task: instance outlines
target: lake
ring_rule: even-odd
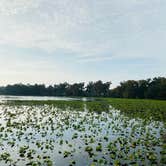
[[[42,96],[12,96],[4,95],[0,95],[0,102],[1,102],[9,100],[23,100],[30,101],[32,100],[37,101],[41,101],[54,100],[59,101],[59,100],[63,101],[67,101],[80,100],[85,101],[89,100],[93,100],[93,98],[89,98],[83,97],[84,98],[69,97],[58,97]]]
[[[157,119],[154,119],[158,116],[148,114],[149,117],[140,116],[141,112],[138,116],[138,111],[134,113],[134,108],[132,114],[129,114],[125,111],[116,108],[116,106],[104,100],[102,101],[88,101],[85,97],[83,100],[78,98],[41,97],[21,97],[6,96],[1,97],[1,101],[11,100],[11,102],[1,103],[0,108],[0,165],[5,166],[10,165],[23,166],[21,165],[44,166],[65,166],[69,165],[86,166],[96,166],[101,165],[105,166],[113,165],[117,166],[124,165],[165,165],[165,159],[166,151],[162,133],[166,133],[165,121]],[[156,109],[157,104],[153,103]],[[55,101],[46,102],[49,100],[53,100]],[[117,103],[116,99],[113,103]],[[117,106],[121,103],[125,101],[121,101]],[[163,111],[161,109],[158,114]]]

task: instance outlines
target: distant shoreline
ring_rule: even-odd
[[[136,81],[134,80],[130,80],[126,81],[120,83],[120,85],[113,89],[109,88],[111,87],[111,81],[109,82],[102,82],[101,80],[94,82],[89,82],[86,86],[84,82],[71,84],[67,83],[68,82],[47,86],[43,84],[33,84],[35,85],[27,84],[18,84],[3,86],[0,87],[0,94],[1,96],[5,95],[12,96],[29,96],[50,97],[70,97],[74,98],[83,97],[101,97],[122,98],[143,99],[153,99],[166,100],[166,78],[164,77],[156,77],[152,79],[140,80]]]

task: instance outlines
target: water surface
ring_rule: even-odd
[[[0,105],[0,165],[6,166],[10,164],[19,166],[26,165],[43,165],[48,166],[53,165],[57,166],[72,165],[82,166],[101,165],[107,166],[112,165],[162,165],[163,155],[164,151],[161,137],[161,133],[166,132],[163,122],[150,120],[149,121],[139,118],[134,117],[132,118],[125,115],[120,111],[109,106],[107,111],[104,106],[102,111],[98,112],[95,111],[96,107],[92,108],[85,102],[79,108],[69,104],[64,106],[60,105],[13,105]]]

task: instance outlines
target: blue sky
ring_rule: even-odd
[[[121,81],[131,79],[143,79],[158,76],[166,76],[166,22],[166,0],[85,0],[13,0],[0,0],[0,85],[12,84],[21,82],[24,83],[39,83],[52,84],[66,81],[71,82],[82,82],[95,81],[100,79],[104,81],[112,81],[114,87]]]

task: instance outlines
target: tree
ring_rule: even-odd
[[[159,78],[154,77],[156,78],[153,78],[149,84],[149,86],[147,92],[147,98],[158,99],[166,99],[166,78],[162,77],[157,77]]]
[[[47,87],[43,84],[36,84],[32,85],[28,84],[20,84],[22,83],[12,85],[8,85],[5,87],[0,87],[0,94],[7,95],[15,95],[36,96],[78,96],[99,97],[107,97],[128,98],[139,98],[160,99],[166,99],[166,78],[164,77],[156,77],[152,79],[142,80],[137,80],[139,81],[131,80],[125,81],[120,83],[120,85],[115,88],[110,90],[110,88],[111,82],[105,82],[105,83],[100,80],[95,82],[89,82],[86,87],[82,81],[82,83],[78,83],[70,84],[66,82],[58,84],[53,85],[52,87],[51,85]]]
[[[67,96],[84,96],[84,83],[74,83],[76,84],[69,85],[68,89],[67,90]]]
[[[104,97],[109,96],[110,91],[109,87],[110,89],[111,82],[108,82],[104,83],[100,80],[96,82],[89,82],[89,83],[86,87],[86,94],[87,96]]]

